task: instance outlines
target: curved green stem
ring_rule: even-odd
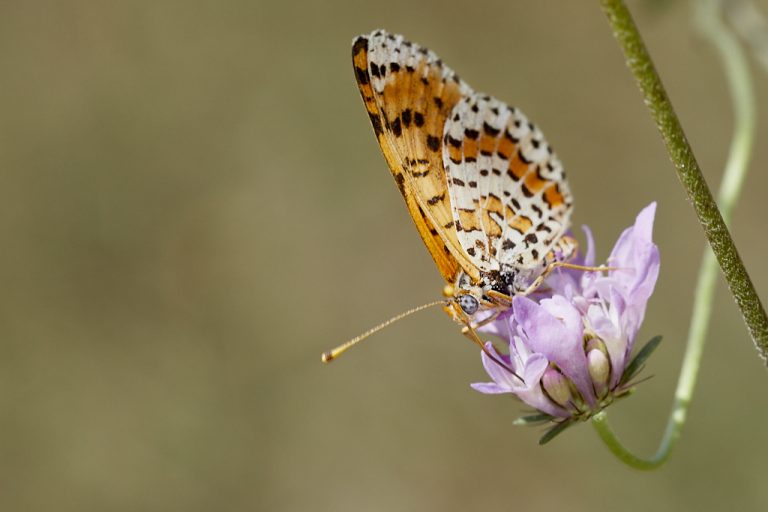
[[[727,222],[730,218],[744,181],[754,142],[755,126],[755,104],[748,64],[737,41],[722,24],[719,16],[722,0],[695,0],[694,4],[697,26],[717,50],[725,70],[734,109],[735,127],[728,158],[719,193],[722,220]],[[687,345],[673,405],[664,435],[656,454],[647,459],[635,456],[624,447],[608,425],[606,412],[601,412],[593,418],[593,424],[601,438],[615,455],[629,466],[643,470],[651,470],[659,467],[669,458],[680,436],[694,389],[713,304],[717,272],[717,262],[713,252],[706,251],[700,269]],[[604,5],[615,2],[603,1]]]
[[[607,415],[605,411],[601,411],[592,417],[592,423],[600,437],[614,455],[623,462],[629,466],[641,470],[651,470],[656,469],[662,465],[670,456],[674,445],[680,434],[680,427],[684,422],[684,418],[680,419],[679,423],[673,424],[671,417],[663,439],[655,455],[650,458],[642,458],[635,455],[625,448],[613,432],[607,421]]]

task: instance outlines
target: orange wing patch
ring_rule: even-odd
[[[444,279],[450,283],[454,282],[461,269],[475,279],[479,279],[479,272],[468,258],[458,241],[442,157],[442,134],[445,121],[454,106],[469,89],[457,76],[440,62],[434,54],[397,36],[375,32],[368,36],[360,36],[353,43],[353,63],[358,85],[376,135],[389,167],[407,204],[411,216],[422,238]]]
[[[570,196],[559,161],[537,128],[518,110],[488,96],[474,93],[459,101],[446,123],[444,134],[445,149],[443,153],[447,176],[453,185],[450,190],[454,214],[460,221],[459,242],[483,273],[504,270],[504,264],[521,270],[540,266],[551,249],[567,229],[571,209]]]

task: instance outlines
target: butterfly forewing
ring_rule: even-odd
[[[479,272],[459,242],[451,208],[442,155],[442,135],[446,119],[455,105],[471,90],[431,52],[396,36],[379,31],[357,38],[353,44],[353,63],[359,88],[384,155],[422,238],[445,280],[452,283],[462,269],[475,279],[479,279]]]

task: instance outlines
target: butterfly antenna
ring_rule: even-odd
[[[328,363],[334,360],[344,352],[353,346],[389,325],[415,313],[434,306],[446,304],[444,300],[439,300],[416,307],[395,316],[375,327],[352,339],[328,352],[322,354],[321,359],[323,363]]]

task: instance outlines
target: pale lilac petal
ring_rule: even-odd
[[[595,255],[596,249],[594,241],[593,235],[590,228],[586,225],[582,225],[582,230],[584,231],[587,242],[587,246],[584,257],[583,261],[583,265],[591,267],[595,265]]]
[[[588,323],[597,336],[602,339],[619,337],[620,333],[618,323],[612,322],[608,312],[600,305],[594,304],[589,307],[587,314]]]
[[[569,299],[580,294],[580,280],[582,272],[571,269],[557,268],[550,275],[546,280],[546,284],[541,289],[546,291],[545,296],[561,295]],[[537,292],[534,297],[538,296],[539,292]]]
[[[512,393],[512,390],[506,387],[501,386],[495,383],[471,383],[470,386],[477,391],[486,394],[495,394]]]
[[[572,303],[561,296],[557,295],[550,298],[542,299],[539,304],[543,309],[559,320],[563,322],[569,331],[580,334],[582,330],[582,321],[580,313],[572,304]]]
[[[482,361],[484,368],[493,381],[501,386],[510,390],[510,393],[515,387],[516,381],[519,382],[519,379],[513,375],[506,369],[490,358],[485,352],[481,352]],[[494,348],[492,343],[485,343],[486,350],[498,359],[506,363],[501,355]]]
[[[625,295],[634,293],[637,287],[642,287],[641,296],[649,297],[655,283],[658,272],[658,250],[652,241],[651,236],[656,204],[652,203],[637,216],[635,224],[622,233],[609,258],[609,266],[619,267],[619,270],[611,271],[610,276],[626,290]]]
[[[562,408],[550,400],[544,393],[540,385],[541,379],[549,365],[549,361],[542,354],[533,354],[526,362],[523,373],[524,385],[516,391],[517,396],[527,404],[534,408],[542,411],[554,416],[563,417],[568,417],[570,414]]]
[[[552,416],[566,418],[570,416],[570,413],[553,402],[545,395],[540,386],[537,387],[529,391],[521,391],[516,394],[525,403],[533,408],[546,413]]]
[[[649,299],[653,292],[659,274],[660,266],[660,254],[657,246],[651,244],[638,249],[638,257],[643,277],[636,282],[635,286],[631,292],[632,298],[632,302],[636,303],[640,302],[644,303]]]
[[[479,332],[495,335],[506,339],[510,339],[511,333],[515,332],[514,320],[511,309],[501,312],[495,320],[481,326],[476,330]],[[478,313],[473,321],[478,323],[485,319],[482,315]]]
[[[487,356],[485,352],[481,352],[482,361],[485,369],[494,382],[486,383],[474,383],[470,386],[479,392],[487,394],[494,394],[513,393],[524,402],[530,406],[554,416],[561,417],[568,417],[569,413],[549,400],[542,390],[539,384],[541,378],[549,364],[546,358],[540,354],[533,354],[526,360],[522,371],[521,380],[499,365]],[[491,343],[486,343],[486,349],[497,358],[502,359],[501,355],[497,353]]]
[[[602,274],[599,272],[594,272],[578,271],[578,274],[582,290],[582,294],[586,297],[591,297],[594,293],[592,288],[595,281],[600,278]],[[587,249],[582,263],[584,266],[595,267],[595,258],[596,249],[592,232],[588,226],[584,225],[583,224],[582,229],[584,231],[587,242]]]
[[[543,354],[548,360],[555,363],[567,377],[571,379],[589,403],[593,404],[595,399],[591,383],[589,379],[586,355],[583,349],[583,331],[579,312],[562,297],[547,304],[564,316],[556,317],[544,307],[525,297],[518,296],[513,299],[513,306],[515,318],[527,335],[527,342],[533,351]]]
[[[630,340],[622,326],[622,319],[617,311],[622,308],[623,299],[616,292],[612,297],[611,303],[604,307],[593,305],[588,312],[588,323],[597,336],[602,340],[607,350],[612,369],[611,386],[617,383],[625,367],[627,358],[631,349]]]
[[[635,236],[650,243],[652,242],[652,234],[657,204],[655,201],[646,206],[636,217],[636,221],[634,225]]]
[[[549,362],[543,354],[536,353],[531,355],[526,361],[522,376],[525,382],[525,386],[529,389],[536,387],[547,368],[549,364]]]

